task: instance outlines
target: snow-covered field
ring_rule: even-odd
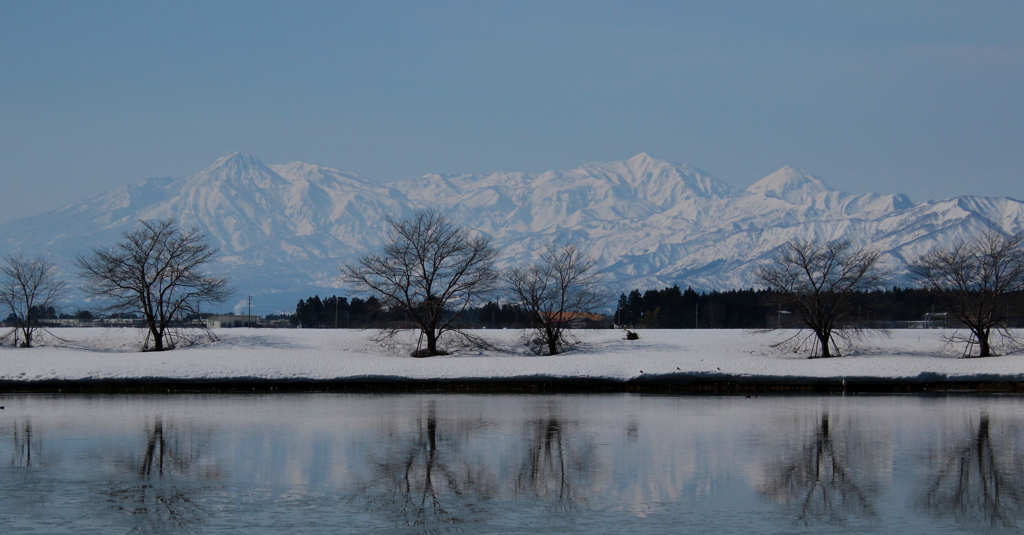
[[[792,334],[784,331],[761,333],[739,330],[639,330],[640,340],[627,341],[620,330],[590,331],[582,334],[582,343],[573,351],[555,356],[534,356],[523,347],[523,332],[510,330],[481,330],[474,333],[493,344],[494,349],[456,349],[451,355],[421,359],[407,357],[409,348],[391,351],[369,340],[374,331],[346,330],[265,330],[227,329],[215,331],[220,340],[160,353],[138,352],[144,332],[134,329],[64,328],[51,331],[64,340],[45,339],[42,346],[28,349],[0,348],[0,382],[63,380],[148,379],[221,380],[225,379],[314,380],[407,379],[411,380],[594,379],[625,381],[637,379],[720,380],[754,380],[794,382],[849,378],[926,382],[935,381],[1024,381],[1024,350],[1006,351],[1004,356],[981,359],[961,359],[963,347],[946,344],[943,330],[894,330],[889,337],[869,337],[841,358],[808,360],[805,355],[772,348],[772,344]]]

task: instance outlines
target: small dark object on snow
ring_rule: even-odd
[[[625,339],[628,340],[638,340],[639,336],[637,332],[626,330]]]

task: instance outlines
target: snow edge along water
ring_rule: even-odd
[[[772,346],[791,332],[755,332],[735,330],[640,330],[640,341],[623,341],[621,331],[590,331],[576,350],[557,356],[534,356],[523,350],[519,331],[483,330],[478,333],[494,342],[498,349],[457,348],[450,356],[416,360],[376,345],[370,339],[373,331],[221,329],[218,342],[158,353],[143,353],[130,348],[139,335],[134,329],[64,329],[60,334],[67,343],[27,349],[0,348],[0,392],[125,392],[420,391],[601,392],[610,391],[672,392],[793,391],[981,391],[1024,392],[1024,351],[1007,347],[1006,356],[977,359],[961,359],[962,349],[944,340],[952,332],[940,330],[905,330],[865,340],[845,357],[807,360],[804,355]]]

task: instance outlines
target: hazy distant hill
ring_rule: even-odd
[[[400,217],[422,207],[438,207],[456,222],[491,236],[502,253],[501,266],[530,260],[539,248],[554,239],[583,243],[599,259],[612,291],[659,287],[675,283],[700,289],[753,287],[753,271],[776,247],[795,238],[827,240],[843,237],[880,248],[899,279],[904,262],[934,247],[993,226],[1012,233],[1024,229],[1024,203],[1010,198],[959,197],[942,201],[913,204],[904,194],[852,194],[836,191],[818,178],[788,166],[740,191],[693,167],[656,159],[644,153],[625,161],[584,164],[577,169],[536,174],[497,172],[485,175],[431,175],[382,185],[355,174],[298,162],[267,166],[251,155],[234,152],[188,178],[152,178],[76,202],[44,214],[0,225],[0,252],[19,251],[51,255],[71,274],[74,256],[100,244],[112,244],[140,219],[174,217],[186,225],[197,225],[223,253],[214,271],[228,273],[241,298],[252,294],[259,313],[291,309],[300,296],[349,293],[337,286],[338,265],[378,245],[386,229],[385,216]]]

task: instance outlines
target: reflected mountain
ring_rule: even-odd
[[[1024,466],[1024,458],[1018,453],[1017,446],[1012,439],[1006,439],[1004,434],[997,434],[993,441],[989,414],[982,413],[976,429],[956,446],[945,451],[934,453],[931,459],[936,475],[927,484],[921,503],[924,508],[937,516],[952,516],[960,522],[998,527],[1013,527],[1024,514],[1024,476],[1021,471]]]
[[[861,471],[854,465],[859,461],[851,454],[856,450],[850,446],[856,442],[856,431],[848,427],[838,434],[831,427],[828,412],[822,414],[819,422],[805,443],[794,451],[790,451],[771,461],[765,468],[765,481],[759,490],[760,495],[768,500],[796,509],[800,523],[808,524],[814,521],[844,522],[852,515],[871,517],[877,516],[875,502],[878,493],[874,485],[858,476]]]
[[[1024,520],[1024,396],[767,396],[754,402],[741,396],[420,394],[13,396],[0,416],[0,533],[391,533],[762,533],[857,532],[917,535],[973,531],[1016,533]]]

